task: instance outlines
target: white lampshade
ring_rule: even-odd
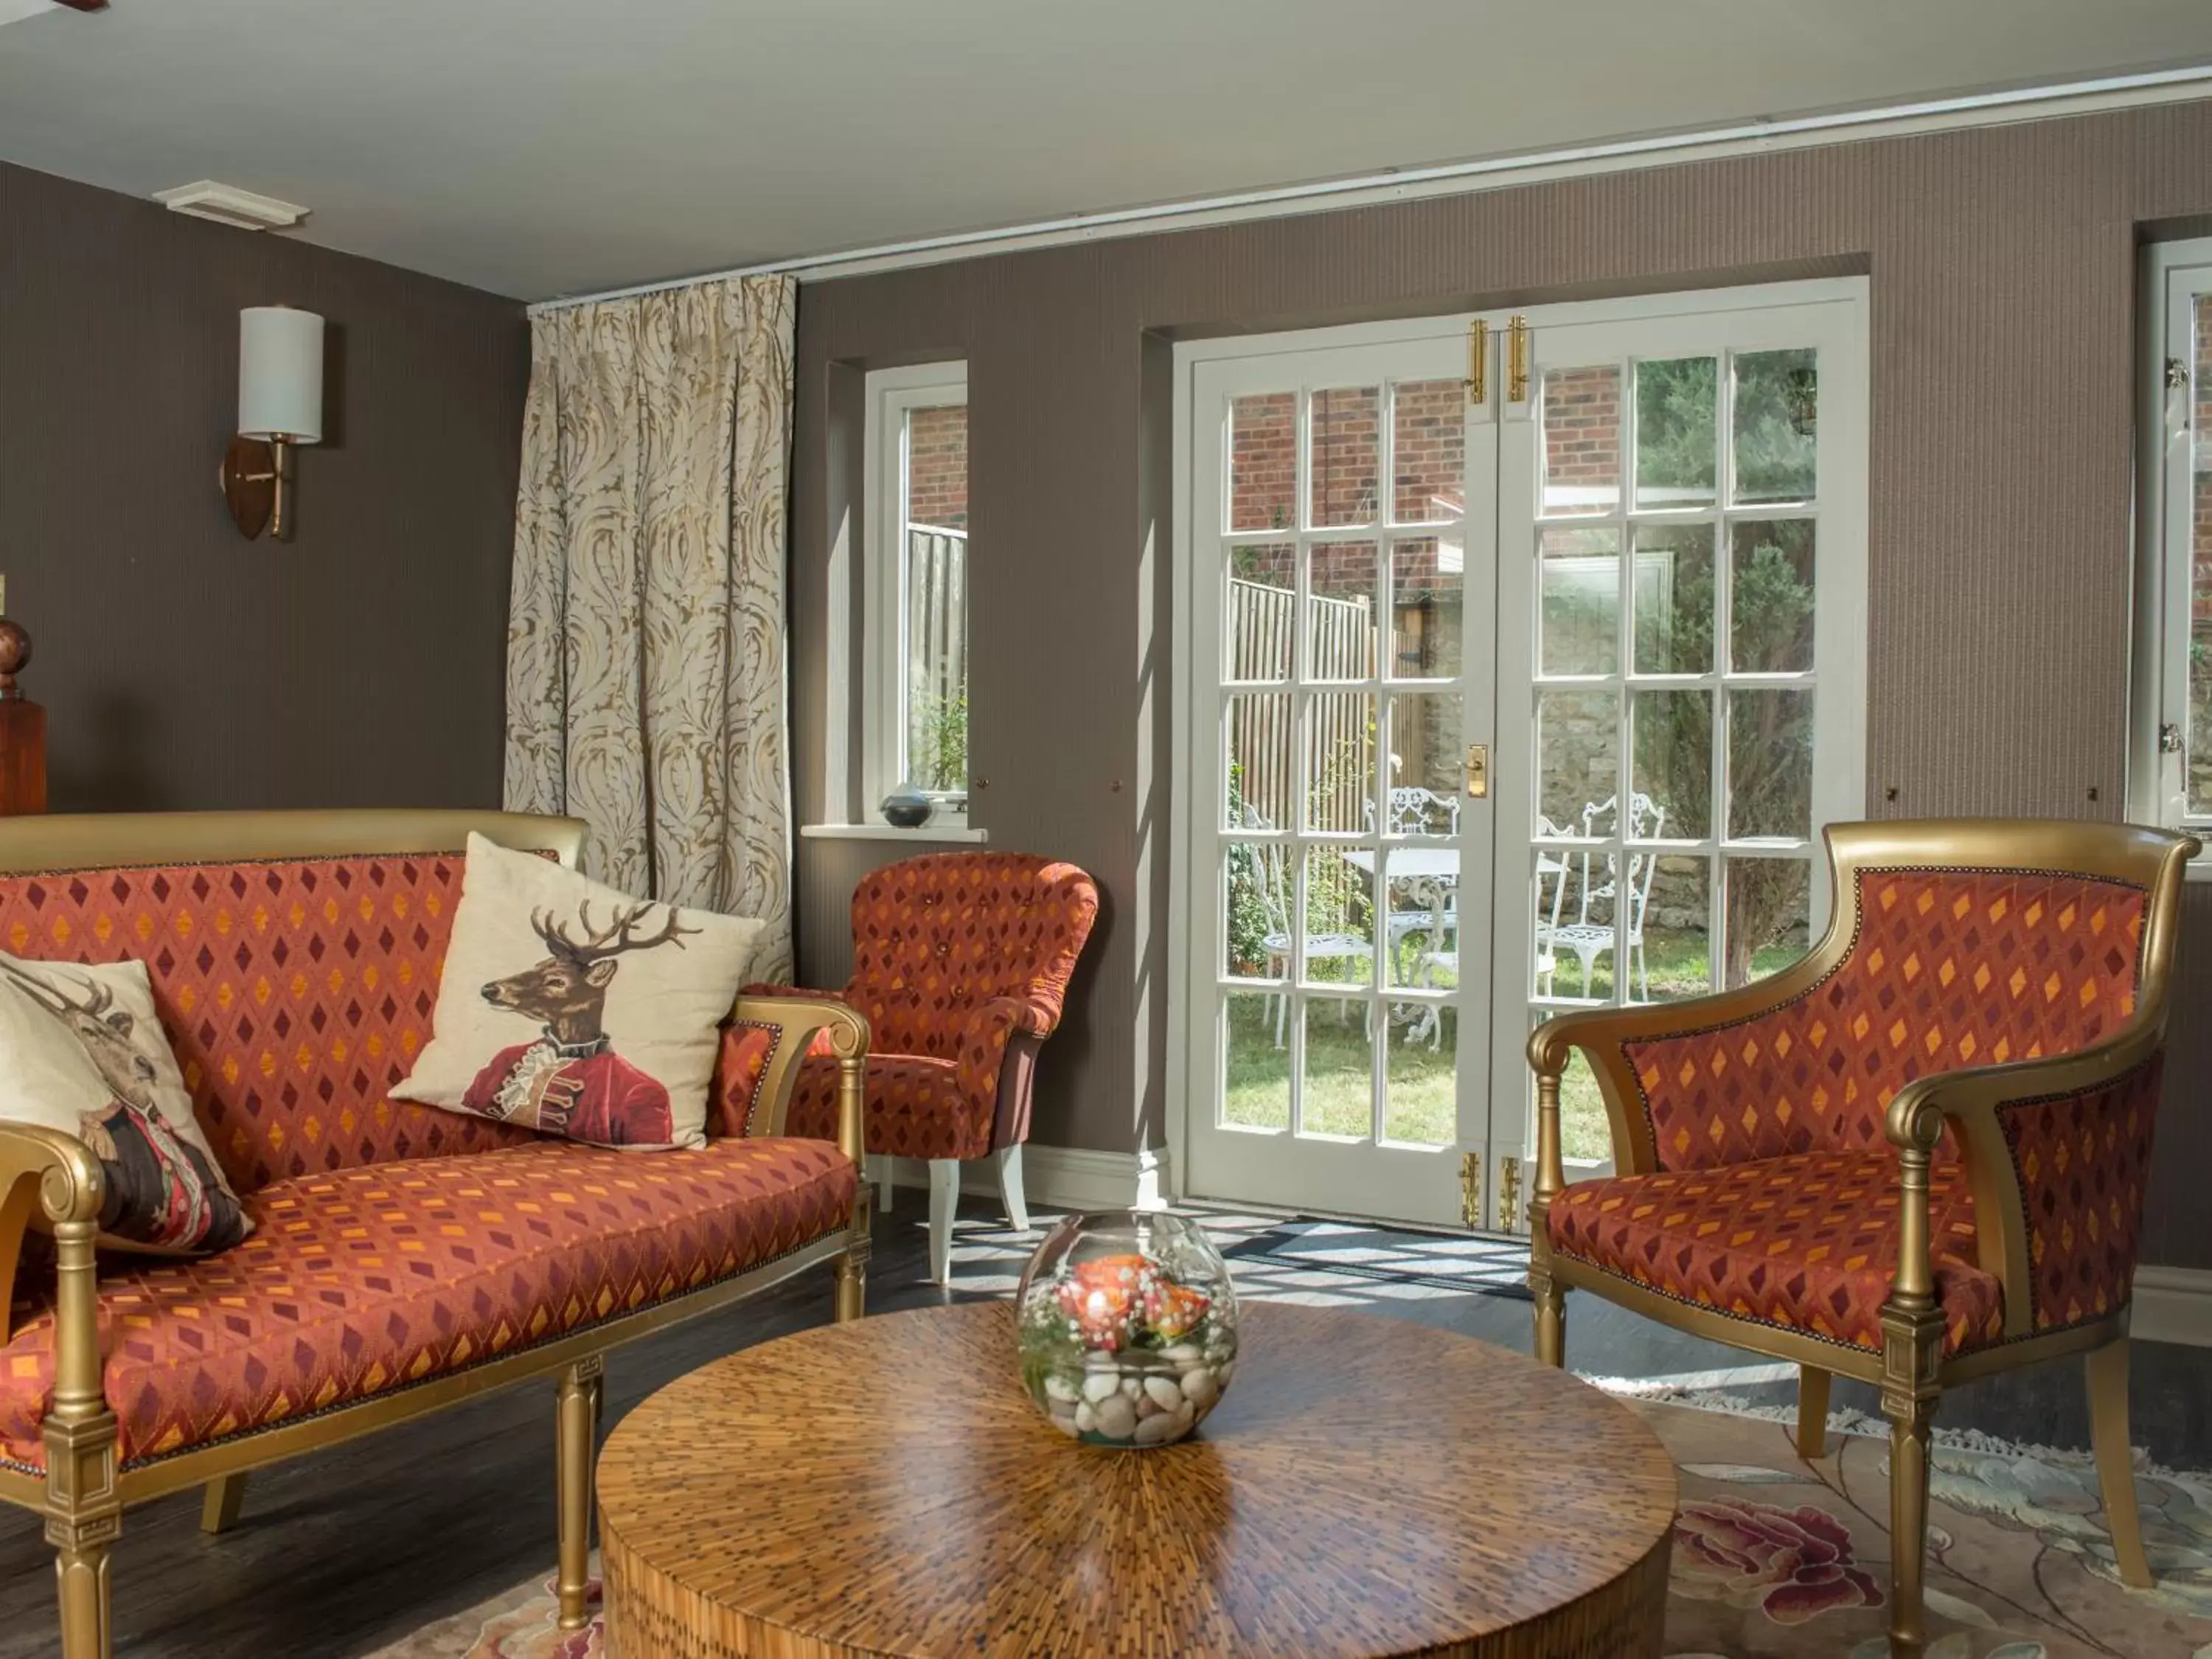
[[[245,308],[240,314],[239,431],[242,436],[265,440],[281,437],[297,443],[317,444],[322,436],[324,341],[324,318],[315,313],[279,307]]]

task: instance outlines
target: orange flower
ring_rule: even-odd
[[[1204,1318],[1210,1305],[1210,1298],[1202,1292],[1176,1284],[1161,1276],[1146,1285],[1143,1298],[1143,1313],[1153,1333],[1170,1341],[1188,1333]]]
[[[1132,1311],[1137,1307],[1153,1271],[1142,1256],[1132,1254],[1093,1259],[1073,1266],[1055,1290],[1062,1311],[1078,1324],[1082,1341],[1086,1347],[1112,1351],[1119,1348],[1128,1334]]]

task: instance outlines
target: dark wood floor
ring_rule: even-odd
[[[554,1528],[550,1382],[524,1386],[359,1443],[254,1475],[239,1527],[215,1540],[198,1533],[196,1493],[130,1511],[112,1563],[118,1653],[125,1656],[357,1656],[551,1569]],[[766,1298],[617,1352],[607,1366],[607,1426],[661,1384],[716,1355],[827,1320],[831,1292],[827,1270],[816,1270]],[[2185,1468],[2212,1468],[2212,1351],[2137,1343],[2133,1398],[2135,1438],[2161,1462]],[[2085,1447],[2087,1424],[2077,1366],[2057,1364],[1977,1385],[1945,1399],[1940,1420],[2032,1443]],[[1644,1376],[1745,1365],[1747,1357],[1668,1331],[1579,1295],[1569,1304],[1569,1360],[1585,1374]],[[0,1659],[51,1653],[56,1647],[50,1557],[34,1518],[11,1510],[0,1518]],[[878,1218],[869,1306],[883,1312],[949,1299],[926,1280],[922,1195],[907,1192],[895,1212]],[[1372,1299],[1379,1310],[1440,1325],[1526,1352],[1530,1310],[1525,1302],[1455,1294],[1425,1300]],[[1842,1384],[1837,1403],[1875,1411],[1873,1391]],[[1780,1403],[1791,1391],[1780,1383],[1732,1390]]]

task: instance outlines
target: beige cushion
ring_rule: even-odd
[[[149,1250],[186,1253],[222,1249],[241,1239],[251,1228],[194,1115],[191,1098],[157,1016],[146,967],[136,959],[88,965],[27,960],[0,952],[0,1119],[61,1130],[83,1141],[102,1162],[106,1180],[100,1224],[106,1243]]]
[[[428,1044],[394,1097],[486,1116],[594,1144],[639,1150],[703,1146],[708,1085],[725,1019],[766,931],[763,923],[635,900],[536,855],[507,850],[472,833]]]

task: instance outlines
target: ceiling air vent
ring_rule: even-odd
[[[154,198],[178,212],[247,230],[281,229],[295,226],[307,216],[308,209],[210,180],[204,180],[155,192]]]

